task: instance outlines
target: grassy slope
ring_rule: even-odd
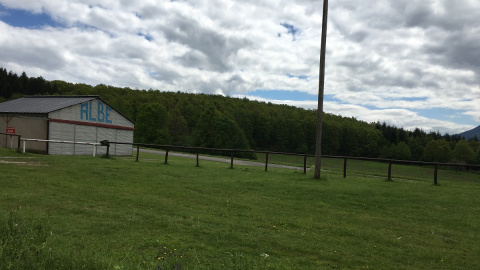
[[[135,162],[130,158],[107,159],[87,157],[65,157],[21,155],[1,149],[0,155],[19,156],[15,159],[0,159],[4,161],[26,161],[22,164],[0,163],[0,205],[5,214],[15,208],[15,213],[25,219],[40,222],[52,232],[45,245],[59,252],[60,256],[91,256],[102,266],[110,269],[155,268],[166,263],[169,268],[181,260],[183,269],[407,269],[480,269],[480,237],[480,183],[443,177],[440,186],[434,186],[429,182],[386,181],[382,178],[374,178],[351,175],[345,180],[340,172],[331,171],[324,173],[325,179],[316,181],[301,172],[272,169],[236,167],[228,170],[229,165],[203,161],[198,169],[193,161],[171,157],[168,165],[161,164],[161,160],[152,159]],[[79,259],[76,268],[87,268]],[[157,260],[166,254],[166,261]]]

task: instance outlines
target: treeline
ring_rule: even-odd
[[[2,68],[0,68],[0,99],[7,100],[27,95],[98,95],[116,109],[135,122],[135,142],[216,148],[248,149],[303,153],[314,153],[316,134],[316,111],[289,106],[214,95],[165,92],[154,90],[136,90],[102,85],[92,86],[84,84],[75,84],[62,81],[46,81],[42,77],[30,78],[24,73],[19,76]],[[476,137],[467,141],[457,135],[441,134],[437,132],[426,132],[418,128],[411,131],[381,123],[367,123],[356,119],[326,113],[324,116],[322,142],[322,153],[328,155],[339,155],[390,158],[396,159],[480,164],[480,142]]]

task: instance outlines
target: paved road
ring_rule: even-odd
[[[265,162],[257,162],[240,160],[234,158],[234,165],[252,166],[265,167]],[[202,160],[213,161],[218,162],[229,163],[231,162],[230,158],[220,158],[216,157],[206,156],[199,155],[199,159]],[[303,170],[303,167],[288,166],[286,165],[270,164],[269,162],[268,167],[288,169],[299,170]],[[196,159],[196,155],[192,154],[188,154],[175,152],[169,152],[169,156],[173,156],[180,157]],[[161,155],[165,155],[165,151],[158,150],[140,149],[140,152],[144,153],[148,153]],[[309,170],[307,167],[307,171]],[[136,151],[136,149],[133,150]]]

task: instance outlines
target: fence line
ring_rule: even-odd
[[[165,150],[165,159],[164,163],[167,164],[168,160],[168,152],[171,150],[194,150],[196,153],[196,166],[199,166],[198,156],[200,151],[209,152],[229,152],[231,160],[230,165],[232,169],[233,167],[234,153],[261,153],[266,155],[265,166],[265,171],[268,171],[268,159],[269,155],[281,155],[300,156],[304,157],[303,167],[305,175],[307,172],[307,157],[315,158],[315,155],[309,154],[289,153],[285,152],[263,151],[251,150],[229,149],[210,148],[163,145],[136,143],[109,142],[107,143],[120,144],[125,144],[135,146],[137,147],[136,151],[136,161],[139,161],[139,147],[146,147]],[[480,169],[480,165],[463,164],[453,163],[424,162],[420,161],[401,160],[377,158],[344,156],[322,155],[322,158],[344,159],[343,173],[343,177],[347,178],[347,163],[348,159],[354,160],[371,161],[388,163],[388,169],[387,176],[388,180],[392,179],[391,173],[392,169],[392,164],[404,164],[409,165],[430,166],[434,167],[434,184],[438,186],[438,166],[471,168]]]
[[[66,141],[52,140],[34,139],[21,139],[22,142],[23,140],[23,153],[27,152],[26,151],[26,143],[27,141],[40,142],[59,143],[75,144],[92,145],[93,147],[93,157],[97,156],[96,155],[96,146],[99,145],[103,145],[100,143],[82,142]]]
[[[146,147],[165,150],[165,159],[164,163],[168,164],[168,153],[172,150],[185,150],[194,151],[196,154],[196,166],[199,167],[199,154],[201,151],[206,152],[225,152],[230,153],[230,167],[233,168],[234,162],[234,153],[261,153],[266,155],[265,164],[265,171],[268,171],[268,165],[269,155],[282,155],[299,156],[304,157],[303,170],[305,175],[307,172],[307,157],[315,158],[315,155],[309,154],[292,153],[284,152],[266,151],[231,149],[212,148],[163,145],[137,143],[111,142],[107,140],[101,141],[100,143],[65,141],[33,139],[24,139],[19,135],[0,133],[4,135],[19,136],[18,150],[20,147],[20,141],[23,141],[23,154],[26,150],[26,141],[46,142],[59,143],[78,144],[93,145],[93,156],[96,157],[96,147],[99,145],[107,147],[107,157],[109,154],[109,150],[110,144],[131,145],[136,147],[136,161],[139,161],[139,151],[140,147]],[[430,166],[434,167],[434,184],[438,185],[438,166],[455,167],[462,167],[467,168],[480,169],[480,165],[449,163],[428,162],[404,160],[384,159],[380,158],[358,157],[344,156],[322,155],[322,158],[344,159],[343,173],[343,177],[347,178],[347,163],[348,159],[354,160],[371,161],[388,163],[387,179],[392,180],[391,173],[393,164],[401,164],[425,166]]]

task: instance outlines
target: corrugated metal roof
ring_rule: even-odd
[[[86,102],[100,97],[96,96],[25,96],[25,97],[1,103],[0,104],[0,113],[49,113],[55,111],[78,104]]]

